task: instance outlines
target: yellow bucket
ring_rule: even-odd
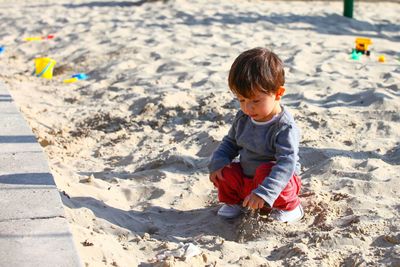
[[[35,61],[35,75],[38,77],[42,77],[48,79],[52,79],[53,75],[53,69],[56,63],[56,61],[50,58],[36,58]]]

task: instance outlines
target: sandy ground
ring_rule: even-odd
[[[74,1],[0,1],[0,43],[6,50],[0,56],[0,77],[6,84],[44,149],[61,195],[79,253],[85,266],[400,266],[400,101],[400,4],[355,2],[354,20],[342,17],[342,2],[204,1]],[[227,71],[238,53],[256,46],[267,46],[281,56],[286,66],[287,93],[282,101],[295,117],[302,131],[301,155],[303,187],[301,196],[306,212],[304,219],[298,224],[280,224],[250,213],[236,220],[227,221],[217,217],[218,203],[206,169],[207,159],[227,131],[238,106],[227,86]],[[33,58],[47,56],[57,60],[53,80],[32,77]],[[349,58],[357,36],[372,38],[371,56],[355,60]],[[90,79],[64,85],[63,80],[80,71],[88,74]],[[27,43],[23,38],[55,34],[55,39]],[[385,55],[386,63],[377,62],[378,55]]]

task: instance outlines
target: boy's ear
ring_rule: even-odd
[[[280,100],[282,96],[283,96],[285,92],[285,88],[282,86],[281,85],[278,89],[277,93],[276,94],[276,100]]]

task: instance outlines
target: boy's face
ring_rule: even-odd
[[[260,91],[256,91],[256,92],[251,98],[246,98],[240,95],[236,95],[236,96],[240,103],[240,107],[243,112],[250,117],[259,122],[265,122],[270,120],[275,115],[281,112],[281,109],[279,103],[280,98],[284,92],[284,88],[282,86],[277,93],[273,94],[265,93]]]

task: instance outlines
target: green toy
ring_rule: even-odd
[[[357,52],[356,50],[353,50],[351,54],[351,59],[355,60],[359,60],[362,54],[361,52]]]

